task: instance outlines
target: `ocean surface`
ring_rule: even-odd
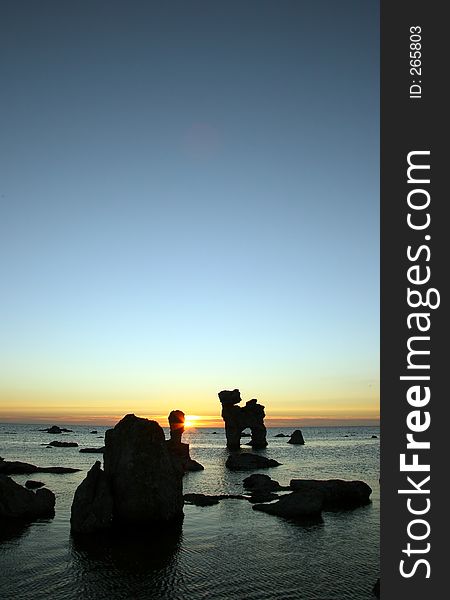
[[[88,542],[75,541],[69,533],[70,508],[74,492],[90,467],[101,455],[79,453],[79,448],[48,448],[43,444],[53,440],[76,441],[80,447],[102,446],[106,427],[67,425],[56,423],[75,432],[57,435],[40,432],[48,425],[0,424],[0,456],[44,466],[68,466],[83,469],[79,474],[40,474],[13,477],[19,484],[31,479],[42,481],[56,494],[56,514],[53,519],[37,521],[20,530],[5,528],[0,532],[0,599],[5,600],[49,599],[117,600],[122,599],[151,600],[373,600],[371,590],[379,574],[379,427],[302,427],[306,444],[302,446],[287,445],[287,439],[273,437],[278,433],[292,433],[292,428],[268,428],[268,447],[259,453],[278,460],[282,466],[262,471],[286,486],[291,478],[327,478],[360,479],[372,486],[372,504],[349,512],[323,513],[323,523],[306,526],[252,510],[251,504],[242,500],[224,500],[212,507],[185,506],[182,533],[153,534],[141,539],[112,538],[108,536],[96,536]],[[228,453],[223,429],[187,430],[182,440],[191,444],[191,456],[204,465],[205,471],[185,474],[183,492],[224,493],[243,493],[242,481],[248,473],[228,471],[224,466]],[[89,433],[95,428],[99,434]]]

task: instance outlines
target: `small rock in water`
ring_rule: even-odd
[[[275,467],[280,465],[281,463],[273,459],[269,459],[263,456],[247,452],[245,453],[234,453],[229,456],[226,462],[226,467],[232,470],[250,470]]]
[[[97,430],[93,430],[89,433],[93,434],[97,434],[99,432]]]
[[[278,433],[280,434],[277,434],[273,437],[280,438],[289,437],[289,435],[282,433]]]
[[[99,447],[97,448],[82,448],[78,451],[81,453],[103,453],[105,449],[105,447]]]
[[[305,443],[301,430],[295,430],[292,434],[290,438],[287,443],[291,444],[300,445],[304,445]]]
[[[68,447],[78,447],[78,443],[74,442],[65,442],[57,441],[53,441],[49,443],[49,446],[65,448]]]
[[[272,479],[267,475],[263,474],[253,474],[243,479],[243,484],[245,489],[253,491],[265,492],[278,491],[284,489],[291,489],[289,488],[284,488],[276,481]]]
[[[378,439],[378,436],[374,435],[372,435],[371,438],[374,439]]]

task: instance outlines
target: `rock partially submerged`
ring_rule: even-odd
[[[27,521],[39,518],[50,517],[54,516],[55,496],[49,489],[40,489],[34,492],[21,486],[9,477],[4,475],[0,475],[0,518],[7,519],[15,519]]]
[[[300,520],[321,520],[321,513],[323,506],[323,495],[319,492],[312,490],[305,493],[294,492],[283,496],[277,501],[269,504],[255,504],[252,508],[255,510],[282,517],[289,519]]]
[[[104,447],[88,448],[82,448],[78,451],[81,453],[104,453],[105,447],[103,446]]]
[[[304,445],[305,443],[302,432],[301,430],[295,430],[292,434],[290,438],[287,443],[297,445]]]
[[[59,434],[69,432],[73,432],[73,430],[68,429],[64,428],[60,428],[59,426],[54,425],[49,428],[41,430],[39,431],[41,431],[53,434]]]
[[[113,497],[105,474],[101,467],[100,461],[96,461],[89,471],[86,477],[76,490],[71,509],[71,528],[74,533],[88,534],[107,529],[112,525],[113,515]]]
[[[97,430],[93,430],[89,433],[93,434],[97,434],[99,432]]]
[[[249,470],[254,470],[264,468],[269,468],[279,466],[281,463],[273,459],[269,459],[263,456],[252,453],[244,452],[246,453],[233,453],[226,459],[226,467],[232,470],[244,471]]]
[[[12,475],[19,474],[48,473],[52,473],[61,474],[79,472],[80,469],[65,467],[42,467],[18,461],[7,461],[1,458],[0,459],[0,474]]]
[[[200,493],[190,493],[184,495],[184,500],[186,504],[189,504],[202,507],[209,506],[217,505],[221,500],[228,499],[233,499],[248,500],[247,496],[239,495],[226,494],[214,495],[208,495]]]
[[[288,434],[280,433],[278,435],[277,433],[274,437],[278,438],[291,437]]]
[[[237,405],[242,401],[238,388],[231,391],[227,390],[219,392],[219,398],[222,405],[222,417],[225,423],[225,430],[227,441],[227,447],[232,450],[236,450],[240,448],[240,440],[245,429],[250,429],[252,438],[249,444],[255,448],[263,448],[267,446],[266,435],[266,428],[264,424],[264,416],[265,418],[264,406],[258,404],[256,399],[249,400],[243,408]]]
[[[370,496],[372,489],[364,482],[360,481],[330,480],[317,480],[293,479],[290,483],[290,487],[294,492],[302,494],[309,494],[315,491],[323,495],[323,510],[328,511],[353,509],[370,503]]]
[[[278,491],[287,489],[291,489],[288,487],[284,487],[279,484],[279,482],[272,479],[267,475],[263,474],[252,474],[243,480],[244,489],[252,491],[267,492]]]
[[[78,443],[74,442],[65,442],[57,441],[53,441],[49,443],[50,446],[57,447],[65,448],[68,447],[78,447]]]

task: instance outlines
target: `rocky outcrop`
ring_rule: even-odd
[[[331,480],[317,480],[293,479],[290,483],[290,487],[294,492],[302,494],[309,494],[312,492],[320,493],[323,497],[323,510],[328,511],[353,509],[370,503],[370,496],[372,489],[365,482],[359,481]]]
[[[183,503],[182,488],[182,471],[175,466],[168,449],[162,428],[155,422],[129,414],[124,417],[114,428],[107,431],[105,437],[104,468],[114,501],[114,521],[119,524],[141,526],[161,521],[169,521],[182,516]]]
[[[65,442],[57,441],[53,441],[49,443],[49,446],[66,448],[67,447],[78,447],[78,443],[74,442]]]
[[[15,519],[27,521],[39,518],[50,517],[54,516],[55,496],[49,489],[40,489],[34,492],[21,486],[9,477],[4,475],[0,475],[0,518],[5,519]]]
[[[176,464],[181,468],[183,472],[204,470],[204,467],[199,463],[191,458],[190,455],[189,444],[181,442],[182,435],[184,431],[185,413],[179,410],[175,410],[170,413],[168,418],[170,429],[170,438],[167,442],[168,449]]]
[[[256,399],[249,400],[244,407],[238,406],[241,401],[240,391],[236,389],[232,391],[226,390],[221,391],[218,395],[222,406],[222,417],[225,423],[225,430],[227,441],[227,447],[232,450],[239,449],[240,445],[241,434],[248,427],[251,431],[252,438],[249,444],[254,448],[263,448],[267,446],[266,435],[266,428],[264,424],[264,416],[265,418],[264,406],[258,404]]]
[[[304,445],[305,443],[302,432],[301,430],[295,430],[292,434],[290,438],[287,443],[291,444],[300,445]]]
[[[54,473],[59,474],[79,472],[80,469],[65,467],[42,467],[18,461],[7,461],[0,457],[0,474],[10,475],[17,474],[49,473]]]
[[[84,480],[78,487],[75,493],[71,509],[71,528],[74,533],[89,534],[111,527],[113,518],[113,497],[104,471],[102,471],[100,462],[97,460],[88,473]]]
[[[278,466],[282,463],[277,462],[276,460],[267,458],[256,454],[246,452],[244,453],[233,453],[227,458],[226,467],[232,470],[244,471],[265,468],[269,468]]]
[[[323,506],[323,495],[319,492],[311,490],[305,493],[298,493],[296,492],[282,496],[278,501],[268,504],[255,504],[252,508],[255,510],[264,512],[268,514],[283,517],[288,519],[303,520],[321,520],[321,513]]]
[[[88,448],[82,448],[78,451],[81,453],[100,453],[100,454],[104,453],[105,447],[103,446],[104,447]]]

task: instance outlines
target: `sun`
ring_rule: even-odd
[[[185,418],[184,427],[187,428],[192,428],[196,426],[196,422],[198,421],[199,417],[196,415],[186,415]]]

